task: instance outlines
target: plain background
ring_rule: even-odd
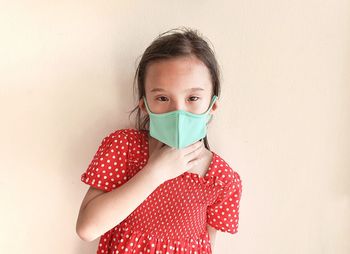
[[[84,242],[75,234],[75,225],[80,205],[88,186],[80,181],[80,176],[86,169],[103,138],[116,129],[132,126],[127,113],[137,104],[132,92],[132,83],[138,60],[145,49],[158,34],[172,28],[186,26],[198,29],[213,44],[222,72],[222,90],[220,107],[209,129],[208,136],[212,149],[222,156],[241,176],[243,185],[238,233],[233,235],[218,232],[214,253],[275,254],[313,254],[330,253],[345,254],[350,252],[350,133],[349,101],[350,86],[350,2],[346,0],[300,0],[294,1],[280,0],[244,1],[2,1],[0,8],[0,55],[1,171],[0,178],[1,198],[0,253],[95,253],[98,241]]]

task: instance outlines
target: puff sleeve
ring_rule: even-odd
[[[232,170],[232,175],[231,180],[227,181],[217,199],[215,202],[207,207],[207,223],[214,228],[223,232],[227,232],[233,234],[238,231],[239,213],[239,207],[242,190],[240,175],[236,172]]]
[[[81,181],[91,186],[108,192],[116,188],[124,183],[128,180],[126,175],[127,171],[127,162],[129,150],[129,145],[127,131],[124,129],[120,129],[110,134],[103,139],[98,148],[92,160],[86,170],[81,176]]]

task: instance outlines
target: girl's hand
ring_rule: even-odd
[[[202,141],[198,141],[193,144],[181,149],[177,149],[164,144],[158,141],[153,151],[148,160],[147,165],[154,174],[159,177],[164,181],[174,178],[180,175],[186,171],[191,170],[199,164],[202,157],[201,155],[204,149],[204,145]]]

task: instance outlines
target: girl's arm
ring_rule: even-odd
[[[214,252],[214,247],[216,234],[217,230],[209,225],[210,224],[207,224],[208,232],[210,236],[211,246],[213,254],[214,253],[213,250]]]
[[[153,174],[151,168],[146,165],[143,169],[134,175],[134,176],[121,186],[109,192],[105,192],[91,187],[87,193],[81,205],[76,225],[76,231],[80,238],[85,241],[92,241],[117,225],[121,222],[141,204],[163,181],[160,177]]]

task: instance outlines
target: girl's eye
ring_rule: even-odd
[[[164,96],[161,96],[157,98],[157,100],[162,101],[163,101],[163,102],[168,100],[168,98]],[[196,96],[195,96],[191,96],[189,100],[192,101],[196,101],[200,98]]]
[[[200,97],[192,96],[189,98],[194,98],[196,99],[191,101],[197,101],[199,98]]]
[[[157,98],[157,100],[161,98],[162,98],[165,99],[163,98],[167,99],[165,96],[161,96]],[[162,101],[166,101],[164,100],[159,100]]]

